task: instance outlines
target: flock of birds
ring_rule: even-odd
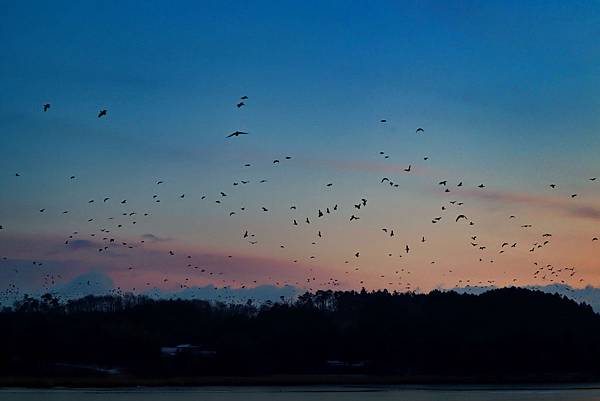
[[[229,277],[217,266],[202,265],[191,255],[182,255],[171,249],[168,254],[174,264],[178,264],[190,274],[173,284],[166,270],[160,282],[145,282],[143,287],[122,288],[118,287],[112,291],[116,293],[157,291],[158,287],[175,287],[181,290],[193,288],[198,276],[225,289],[248,289],[261,284],[289,285],[310,290],[342,287],[353,281],[349,276],[367,268],[360,265],[361,251],[357,249],[342,262],[348,266],[342,278],[330,277],[319,277],[316,267],[307,267],[303,280],[284,280],[267,276],[244,281]],[[119,229],[135,226],[140,219],[150,219],[153,215],[148,211],[130,210],[129,200],[107,195],[98,199],[88,199],[87,204],[104,203],[116,203],[124,208],[119,216],[113,215],[102,219],[93,215],[87,219],[85,228],[65,234],[64,245],[68,247],[84,239],[98,245],[96,249],[99,254],[108,254],[116,250],[140,249],[147,245],[146,239],[135,240],[119,235]],[[430,219],[431,224],[441,224],[447,220],[450,224],[463,224],[470,228],[464,239],[464,245],[477,251],[479,263],[493,263],[501,254],[522,248],[533,255],[552,245],[552,233],[546,232],[535,236],[527,243],[509,240],[496,244],[487,243],[481,234],[476,233],[476,219],[472,219],[464,209],[464,200],[443,198],[438,214]],[[289,223],[291,227],[304,226],[314,229],[314,237],[310,245],[316,245],[326,234],[319,222],[331,215],[345,216],[346,224],[360,224],[362,212],[373,203],[359,194],[354,200],[326,205],[303,215],[299,214],[297,205],[289,205]],[[541,284],[564,284],[585,281],[578,274],[578,270],[571,266],[557,266],[532,259],[531,278]],[[405,265],[378,277],[392,289],[400,291],[411,291],[419,289],[412,278],[413,270]],[[407,258],[415,252],[429,252],[417,246],[428,242],[427,235],[419,235],[418,243],[403,243],[387,254],[387,257]],[[58,284],[65,281],[65,277],[53,271],[44,271],[45,262],[40,261],[30,261],[42,275],[43,289],[50,291]],[[454,283],[455,287],[468,288],[488,287],[502,285],[497,279],[481,280],[458,278]],[[455,194],[454,187],[458,190],[468,185],[458,179],[453,184],[450,180],[444,179],[433,183],[444,194]],[[240,238],[250,246],[260,246],[259,233],[240,226]],[[235,196],[230,190],[224,189],[212,197],[215,204],[230,206]],[[24,293],[15,281],[8,284],[2,295],[6,299],[13,299]],[[399,183],[392,177],[381,177],[379,184],[399,189]],[[244,212],[253,212],[245,206],[239,206],[234,209],[227,210],[225,214],[231,217]],[[390,238],[399,236],[398,230],[391,227],[381,227],[381,232]],[[252,134],[237,130],[225,136],[228,141]],[[79,284],[81,295],[85,295],[94,284],[88,280]],[[0,255],[0,265],[11,266],[15,261],[8,255]],[[316,255],[305,255],[303,260],[295,257],[290,263],[305,263],[316,259]],[[274,166],[293,159],[291,155],[271,160]],[[236,105],[238,109],[246,105],[249,96],[242,96]],[[0,224],[0,238],[12,229],[5,224]],[[486,184],[469,185],[474,191],[486,191]],[[249,185],[251,180],[233,181],[233,187]],[[160,203],[163,199],[157,194],[151,194],[152,203]],[[108,110],[100,109],[96,118],[107,118]],[[269,213],[271,209],[262,205],[256,213]],[[522,230],[532,229],[532,224],[518,224]],[[425,135],[425,130],[420,127],[415,130],[415,135]],[[51,103],[42,105],[43,112],[51,111]],[[409,164],[404,170],[406,174],[413,172],[413,165]],[[251,182],[261,184],[266,183],[268,179],[262,178]],[[156,187],[164,187],[165,181],[155,180]],[[40,214],[50,213],[46,207],[36,210]],[[389,155],[381,151],[378,156],[389,160]],[[550,182],[549,190],[556,190],[558,185]],[[517,215],[507,215],[508,220],[518,220]],[[144,266],[129,266],[128,270],[134,271]],[[60,214],[69,216],[70,210],[60,210]],[[175,195],[180,199],[187,199],[185,193]],[[444,273],[451,274],[455,271],[449,266]],[[377,237],[374,232],[367,235],[375,241]],[[330,189],[334,182],[324,184],[325,189]],[[364,279],[353,282],[366,286]],[[99,223],[90,233],[90,224]],[[19,267],[13,267],[14,274],[19,274]],[[386,124],[388,119],[380,119],[379,124]],[[569,198],[574,199],[579,195],[573,192]],[[509,281],[514,284],[519,280],[513,277]],[[76,180],[77,176],[71,175],[68,180]],[[590,177],[589,182],[595,182],[597,177]],[[208,200],[207,195],[203,195],[199,200]],[[597,242],[599,237],[592,237],[591,242]],[[18,179],[22,174],[17,172],[13,175]],[[252,163],[246,163],[243,167],[251,167]],[[426,155],[423,160],[430,160]],[[226,258],[234,258],[233,254]]]

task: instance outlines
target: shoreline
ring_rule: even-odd
[[[501,376],[427,376],[385,375],[317,375],[299,374],[294,375],[234,376],[169,377],[161,378],[128,377],[124,376],[86,377],[0,377],[0,388],[28,388],[32,389],[73,388],[101,388],[174,387],[214,387],[223,386],[228,387],[329,386],[442,386],[446,385],[459,386],[503,386],[507,385],[536,386],[572,385],[581,389],[600,389],[600,377],[582,374]]]

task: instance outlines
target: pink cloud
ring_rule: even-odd
[[[536,207],[540,207],[555,210],[565,215],[587,219],[596,220],[600,220],[600,208],[593,205],[583,204],[578,199],[566,199],[554,197],[497,191],[483,190],[471,190],[464,192],[469,197],[495,202],[502,202],[520,204]]]
[[[0,244],[0,256],[6,256],[5,264],[21,268],[27,267],[31,274],[29,280],[33,284],[47,273],[60,273],[62,280],[68,280],[75,276],[92,271],[100,271],[108,275],[118,286],[143,288],[147,282],[159,288],[170,288],[181,283],[200,285],[213,284],[217,285],[254,286],[258,284],[301,285],[305,282],[308,274],[318,275],[319,268],[315,266],[316,273],[311,273],[309,267],[289,260],[245,255],[238,252],[225,253],[168,242],[138,244],[132,248],[116,243],[111,244],[104,250],[105,242],[80,239],[72,239],[67,245],[62,238],[47,236],[38,236],[17,235],[9,237],[5,236]],[[43,262],[42,267],[31,268],[32,261]],[[173,255],[169,254],[169,249],[174,250]]]

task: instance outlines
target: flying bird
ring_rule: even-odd
[[[226,137],[226,138],[237,137],[241,135],[246,135],[249,133],[240,131],[235,131]]]
[[[43,111],[46,112],[50,109],[51,105],[48,103],[47,103],[43,105]]]
[[[105,109],[101,110],[98,114],[98,118],[100,118],[107,115],[107,111],[108,110]]]

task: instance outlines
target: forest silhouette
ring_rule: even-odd
[[[117,369],[118,374],[130,377],[179,377],[341,374],[394,375],[401,377],[423,377],[476,379],[483,377],[500,379],[559,377],[600,378],[600,317],[589,305],[581,304],[560,295],[519,288],[489,290],[481,295],[436,291],[427,294],[354,291],[321,291],[303,294],[294,300],[262,303],[230,304],[197,300],[157,300],[142,296],[88,296],[80,299],[63,301],[48,294],[38,299],[27,296],[0,312],[0,376],[5,377],[103,376],[107,371],[83,369],[90,366]],[[167,356],[163,349],[189,343],[197,352],[178,352]]]

